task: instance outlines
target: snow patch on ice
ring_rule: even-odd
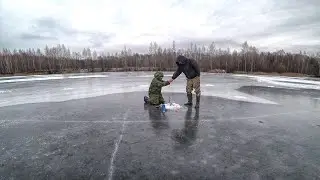
[[[234,96],[234,98],[239,99],[248,99],[246,97],[242,96]]]
[[[146,78],[152,78],[155,76],[153,75],[140,75],[135,77]],[[164,77],[170,77],[173,75],[164,75]]]
[[[181,108],[182,108],[182,106],[178,104],[174,103],[166,103],[165,106],[167,110],[177,110]]]
[[[148,85],[139,85],[139,87],[148,88],[150,86]]]
[[[4,83],[19,82],[24,82],[37,81],[52,80],[63,79],[62,75],[61,77],[57,77],[57,76],[55,77],[44,77],[40,78],[42,77],[36,78],[38,77],[34,78],[28,78],[18,79],[14,79],[0,80],[0,83]]]
[[[73,79],[90,78],[96,78],[109,77],[106,75],[89,75],[77,76],[73,76],[55,75],[35,75],[31,76],[27,76],[24,78],[17,78],[7,79],[1,80],[0,78],[0,83],[5,83],[22,82],[38,81],[53,80],[69,79]]]
[[[86,75],[82,76],[70,76],[66,78],[74,79],[89,78],[100,78],[109,77],[106,75]]]
[[[320,81],[318,81],[308,80],[304,78],[294,77],[286,77],[274,76],[252,75],[241,75],[237,74],[232,76],[241,77],[247,77],[255,80],[262,83],[266,83],[276,85],[283,87],[293,88],[308,89],[313,89],[320,90]],[[267,86],[270,87],[275,87],[273,86]]]
[[[0,90],[1,95],[2,94],[5,93],[9,93],[13,91],[10,90]]]
[[[3,77],[0,77],[0,81],[2,79],[10,79],[23,78],[28,77],[26,76],[7,76]]]
[[[307,80],[298,79],[286,78],[268,77],[257,77],[257,80],[261,82],[264,82],[281,86],[292,88],[310,89],[316,89],[320,90],[320,82],[313,81]]]
[[[205,84],[206,87],[213,87],[215,85],[211,84]]]
[[[75,88],[73,88],[63,88],[63,90],[71,90]]]

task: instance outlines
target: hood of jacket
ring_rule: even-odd
[[[159,80],[163,80],[162,79],[164,76],[162,72],[156,72],[154,75],[155,78]]]
[[[179,55],[176,60],[176,64],[178,65],[182,65],[186,64],[188,59],[184,56],[180,55]]]

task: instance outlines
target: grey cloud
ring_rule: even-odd
[[[296,50],[306,51],[308,52],[310,51],[315,52],[319,52],[320,47],[320,43],[319,45],[305,45],[301,44],[303,45],[292,45],[290,49],[291,51]]]
[[[275,17],[280,20],[269,28],[265,30],[270,34],[296,33],[301,33],[298,31],[309,30],[313,32],[309,35],[316,34],[320,34],[320,11],[319,9],[320,1],[316,0],[311,0],[307,2],[302,0],[298,0],[293,3],[290,1],[279,1],[279,3],[275,4],[275,9],[280,8],[278,9],[290,15],[286,18],[280,17]]]
[[[0,48],[1,48],[5,47],[6,43],[7,43],[5,39],[5,37],[3,32],[5,29],[4,28],[4,24],[2,15],[0,12]],[[1,6],[0,9],[1,11]]]
[[[189,46],[191,42],[195,44],[204,45],[210,45],[213,41],[217,47],[224,48],[229,48],[227,47],[233,48],[240,47],[243,42],[239,41],[238,39],[232,38],[225,38],[223,37],[219,38],[215,37],[199,38],[193,38],[182,36],[179,37],[175,39],[177,46],[180,45],[183,47],[189,47]]]
[[[52,34],[57,35],[60,33],[61,33],[64,35],[68,35],[68,36],[77,34],[80,31],[75,30],[62,22],[64,21],[62,20],[55,19],[51,17],[43,17],[38,19],[37,18],[34,22],[34,26],[31,28],[36,32],[47,32]]]
[[[314,36],[314,38],[320,38],[320,15],[312,14],[314,15],[305,15],[307,16],[302,15],[299,17],[295,17],[293,16],[285,20],[281,23],[272,25],[263,31],[244,35],[243,38],[252,39],[250,40],[257,39],[266,38],[271,36],[278,35],[299,34],[306,37],[307,38]]]
[[[259,50],[262,51],[269,51],[274,52],[282,49],[286,52],[299,53],[300,51],[304,52],[304,51],[308,53],[309,54],[316,53],[314,52],[319,52],[320,46],[320,45],[306,45],[300,44],[302,45],[292,45],[285,47],[266,47],[268,46],[259,47]]]
[[[99,48],[103,47],[104,43],[108,42],[114,35],[114,34],[97,33],[90,33],[90,37],[89,41],[93,46],[93,48]]]
[[[26,40],[57,40],[57,37],[43,36],[38,34],[26,33],[22,33],[20,36],[21,39]]]
[[[320,27],[320,14],[313,13],[311,14],[307,12],[304,12],[297,14],[299,16],[293,15],[284,21],[282,24],[275,26],[276,30],[285,31],[292,31],[297,30],[301,28],[311,28],[312,26],[319,27]]]
[[[274,0],[274,4],[273,11],[281,10],[285,10],[284,9],[288,11],[293,10],[299,9],[301,10],[305,10],[307,6],[308,7],[311,7],[317,9],[320,5],[320,1],[318,0],[307,0],[309,1],[303,0],[294,0],[296,1],[287,0],[277,1],[279,0],[275,1]]]
[[[50,17],[44,17],[46,18],[41,18],[37,20],[36,19],[36,24],[40,27],[50,28],[54,29],[55,28],[59,28],[61,27],[58,21]]]
[[[97,48],[99,47],[103,47],[103,43],[110,41],[114,34],[90,31],[82,31],[76,30],[71,27],[70,27],[62,20],[55,19],[51,17],[41,17],[43,18],[36,19],[30,29],[30,32],[25,32],[20,35],[20,39],[25,40],[58,40],[60,36],[65,36],[67,37],[79,35],[87,37],[89,42],[91,43],[93,47]],[[50,34],[45,36],[41,34]]]
[[[282,1],[270,1],[271,5],[262,10],[261,14],[257,14],[257,17],[249,17],[241,18],[241,7],[239,7],[232,5],[232,1],[225,1],[223,7],[229,7],[212,12],[207,18],[207,24],[212,24],[220,26],[220,29],[226,29],[232,33],[235,40],[239,39],[244,40],[258,40],[267,38],[275,35],[279,35],[298,34],[301,36],[305,36],[305,38],[319,38],[320,30],[320,10],[319,8],[320,4],[320,0],[312,0],[306,1],[302,0],[290,1],[284,0]],[[258,15],[263,15],[264,17],[269,19],[270,26],[263,30],[259,30],[250,32],[245,30],[248,28],[251,30],[255,30],[255,27],[249,27],[244,28],[246,25],[245,21],[250,21],[251,19],[258,18]],[[242,1],[241,2],[241,6],[243,6]]]
[[[180,5],[184,2],[186,1],[184,0],[177,0],[171,4],[171,7],[179,6]]]
[[[257,42],[263,42],[270,37],[285,35],[290,36],[299,37],[299,42],[301,39],[301,45],[291,45],[292,43],[288,42],[288,46],[283,48],[294,49],[306,48],[319,50],[319,46],[304,45],[302,40],[315,39],[320,39],[320,0],[296,0],[292,1],[288,0],[270,0],[267,5],[260,10],[251,11],[257,13],[256,16],[246,12],[250,12],[254,6],[254,0],[243,0],[238,4],[236,0],[223,1],[218,7],[211,8],[216,10],[209,15],[204,26],[210,25],[220,28],[212,32],[212,35],[206,38],[193,38],[189,36],[184,36],[183,33],[169,38],[176,40],[178,48],[189,47],[191,42],[201,45],[209,45],[213,40],[218,48],[232,48],[239,47],[245,40]],[[75,39],[75,36],[81,36],[87,39],[86,45],[79,43],[79,46],[87,46],[89,42],[95,48],[102,48],[112,40],[115,35],[111,33],[84,31],[80,31],[73,28],[63,19],[59,19],[52,17],[41,17],[34,20],[30,26],[28,31],[22,32],[15,32],[7,36],[0,33],[0,47],[9,47],[36,46],[54,42],[61,38]],[[129,23],[125,13],[120,12],[114,21],[120,25],[124,23]],[[166,37],[166,34],[153,34],[152,31],[139,35],[144,37],[149,36],[151,42],[154,36],[158,37],[161,36]],[[5,29],[4,20],[9,22],[8,18],[3,15],[4,10],[0,16],[0,27],[10,32],[10,28]],[[131,50],[139,52],[148,50],[148,43],[144,46],[133,46]],[[175,0],[171,6],[187,6],[188,1],[184,0]],[[265,29],[255,28],[261,23],[267,23],[260,27],[266,27]],[[261,22],[255,20],[261,17]],[[167,42],[168,48],[172,42]],[[58,0],[61,4],[64,0]],[[248,24],[254,24],[250,28]],[[294,43],[298,43],[293,39]],[[122,47],[116,47],[121,49]]]

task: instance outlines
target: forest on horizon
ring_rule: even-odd
[[[171,48],[163,48],[155,42],[151,42],[147,53],[142,54],[133,52],[130,48],[125,47],[122,51],[115,53],[107,53],[105,52],[99,53],[89,48],[85,48],[80,52],[72,52],[64,44],[51,47],[46,46],[43,50],[39,49],[13,49],[15,50],[4,49],[0,50],[0,74],[5,75],[24,74],[46,74],[61,73],[84,72],[129,71],[153,71],[157,70],[166,71],[172,71],[176,69],[175,59],[179,55],[185,55],[186,57],[195,59],[199,64],[202,72],[209,72],[215,70],[224,70],[228,73],[239,72],[245,72],[249,73],[260,72],[271,73],[275,72],[280,73],[297,73],[320,77],[320,51],[312,55],[301,52],[299,53],[291,53],[281,50],[274,52],[261,52],[255,47],[250,45],[246,42],[242,43],[241,50],[230,51],[230,49],[223,49],[216,47],[214,42],[207,46],[204,45],[200,46],[191,42],[189,48],[178,49],[173,41]]]

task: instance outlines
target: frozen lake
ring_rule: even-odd
[[[162,115],[159,110],[143,105],[143,97],[147,92],[153,73],[147,72],[134,72],[130,73],[107,73],[0,77],[0,146],[0,179],[133,179],[320,179],[320,83],[317,79],[223,74],[202,74],[201,79],[202,98],[199,110],[185,107],[177,111],[169,111]],[[163,88],[164,98],[182,104],[186,101],[185,88],[185,78],[183,74],[169,86]],[[172,73],[165,72],[164,80],[169,79]]]
[[[14,77],[4,77],[0,78],[0,107],[12,105],[43,102],[56,102],[84,98],[93,97],[110,94],[130,92],[136,92],[147,91],[150,82],[153,76],[153,73],[137,72],[138,73],[107,73],[85,74],[53,75],[20,76]],[[293,78],[275,77],[257,76],[235,75],[225,75],[203,74],[201,79],[202,91],[202,95],[208,96],[212,96],[241,101],[274,104],[278,103],[266,99],[236,91],[238,87],[255,85],[256,86],[293,88],[308,89],[316,89],[320,90],[320,81],[315,81]],[[163,88],[163,92],[174,93],[185,93],[185,79],[182,75],[174,82],[170,86]],[[164,79],[169,79],[171,74],[166,72]]]

